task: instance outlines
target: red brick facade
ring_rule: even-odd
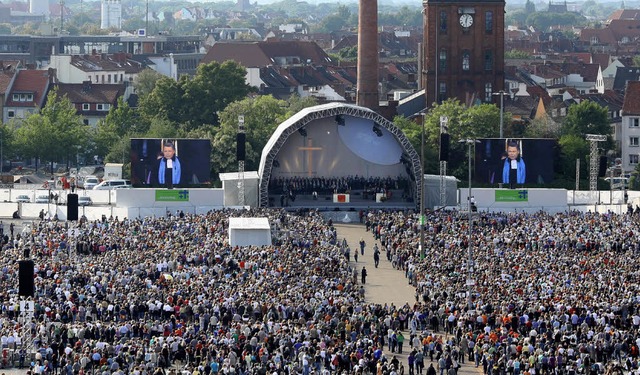
[[[359,5],[358,54],[357,84],[356,99],[358,105],[377,111],[379,105],[378,82],[378,37],[377,0],[360,0]]]
[[[431,107],[434,102],[440,102],[451,97],[456,97],[463,103],[470,105],[478,101],[485,102],[494,102],[490,94],[504,89],[504,12],[505,2],[501,0],[492,0],[480,2],[425,0],[423,4],[424,8],[424,65],[423,86],[426,91],[427,106]],[[468,26],[470,17],[472,24]]]

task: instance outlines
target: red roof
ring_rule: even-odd
[[[640,9],[621,9],[617,10],[609,17],[607,21],[610,22],[613,20],[627,19],[631,19],[640,20]]]
[[[48,92],[50,79],[49,76],[49,72],[45,70],[19,70],[7,98],[6,107],[42,107],[46,99],[46,96]],[[33,94],[33,101],[13,101],[13,94],[15,93]]]
[[[232,60],[247,68],[254,67],[262,67],[272,65],[290,65],[310,63],[320,65],[328,65],[332,64],[330,58],[315,42],[299,41],[269,41],[265,42],[219,42],[214,44],[209,50],[206,55],[200,62],[207,63],[214,61],[221,63],[228,60]]]
[[[628,82],[625,94],[622,112],[623,115],[640,115],[640,81],[632,81]]]

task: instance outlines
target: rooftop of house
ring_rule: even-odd
[[[125,91],[125,85],[119,84],[97,84],[86,81],[80,84],[57,83],[58,90],[58,95],[62,96],[66,95],[72,103],[116,103],[118,97],[122,95]]]
[[[50,79],[50,72],[46,70],[19,70],[12,86],[10,89],[10,94],[7,99],[6,104],[7,107],[32,107],[41,105],[44,101],[48,90]],[[33,101],[13,101],[13,93],[18,93],[33,94]]]
[[[628,83],[627,88],[625,94],[622,110],[622,115],[640,115],[640,81],[634,81]]]
[[[214,61],[221,63],[228,60],[232,60],[247,68],[256,67],[261,67],[278,64],[277,60],[284,58],[291,64],[303,64],[307,63],[319,65],[323,65],[332,64],[332,60],[315,42],[303,41],[281,41],[237,42],[239,41],[228,42],[227,41],[215,43],[200,62],[207,63]]]
[[[104,54],[82,55],[75,55],[71,57],[71,65],[76,67],[81,70],[86,72],[107,71],[124,71],[125,73],[132,74],[138,73],[144,69],[144,66],[139,62],[130,58],[125,53],[117,53],[115,54]]]

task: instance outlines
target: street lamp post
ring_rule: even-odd
[[[499,137],[503,139],[503,127],[504,119],[503,121],[504,113],[504,96],[507,93],[503,90],[498,91],[500,92],[494,93],[492,94],[498,96],[499,94],[500,98],[500,130]]]
[[[471,170],[471,160],[472,146],[480,142],[477,140],[468,138],[459,141],[459,143],[468,145],[468,229],[468,246],[467,273],[468,273],[466,282],[467,286],[468,300],[468,309],[471,310],[473,305],[472,300],[472,287],[475,283],[473,279],[473,263],[472,240],[472,194],[471,179],[472,175]]]
[[[422,113],[421,146],[421,166],[420,175],[418,179],[420,188],[420,219],[420,256],[423,260],[425,256],[424,231],[424,227],[425,223],[424,216],[424,164],[424,149],[425,127],[425,113]]]

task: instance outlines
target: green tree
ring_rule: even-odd
[[[525,12],[529,14],[534,13],[536,12],[536,8],[534,3],[530,0],[527,0],[525,4]]]
[[[611,127],[608,120],[608,110],[594,102],[588,100],[584,100],[577,104],[573,105],[569,107],[568,112],[561,129],[562,134],[571,134],[583,137],[587,134],[611,135]]]
[[[149,68],[147,68],[138,74],[134,83],[134,85],[137,94],[141,97],[145,96],[152,92],[156,85],[157,81],[161,79],[163,75]]]
[[[236,136],[238,129],[238,116],[243,115],[246,137],[246,149],[245,166],[246,170],[258,170],[262,150],[278,125],[287,118],[288,109],[285,101],[275,99],[271,96],[261,96],[254,98],[248,98],[232,103],[223,110],[220,116],[221,121],[213,140],[212,169],[215,175],[222,172],[237,171],[237,162],[234,157],[237,145]]]
[[[350,9],[344,5],[340,5],[336,12],[323,18],[317,26],[317,32],[331,32],[346,29],[350,21],[351,13]]]
[[[222,111],[232,102],[243,99],[253,90],[245,81],[246,69],[234,61],[229,60],[222,63],[213,62],[199,65],[194,79],[186,82],[184,101],[187,106],[184,111],[186,118],[181,122],[193,124],[188,128],[196,128],[204,124],[213,125],[218,125],[218,112]]]
[[[147,95],[140,97],[138,110],[142,116],[148,119],[157,118],[161,118],[169,120],[173,122],[179,123],[185,118],[184,111],[188,103],[185,103],[184,92],[184,87],[188,78],[183,76],[179,82],[167,77],[163,77],[157,80],[153,90]]]
[[[118,146],[123,138],[127,143],[131,136],[136,135],[140,136],[148,130],[148,123],[142,118],[138,116],[135,110],[130,107],[122,98],[119,98],[116,106],[112,107],[104,120],[99,121],[96,127],[91,130],[91,137],[93,141],[93,149],[89,151],[91,155],[98,155],[106,161],[119,161],[123,152]]]
[[[464,113],[462,119],[462,124],[465,124],[469,132],[464,135],[464,137],[479,138],[498,137],[500,133],[499,131],[500,115],[500,110],[495,104],[481,103],[483,104],[473,106],[467,109]],[[509,119],[513,116],[508,112],[503,112],[503,119]],[[507,127],[503,122],[503,130]]]
[[[88,127],[83,124],[82,119],[78,114],[75,107],[66,96],[58,97],[57,87],[48,93],[46,105],[40,112],[32,114],[26,118],[16,132],[15,144],[23,153],[24,157],[34,157],[43,161],[51,163],[51,170],[53,174],[53,163],[65,160],[69,162],[71,156],[75,157],[77,150],[86,147],[88,138]]]
[[[633,66],[638,67],[640,67],[640,55],[637,55],[633,57]]]
[[[524,51],[516,50],[508,50],[510,51],[505,51],[505,59],[526,59],[530,58],[530,54]]]
[[[581,175],[585,176],[587,169],[586,167],[589,162],[589,143],[582,137],[575,134],[566,134],[561,136],[558,142],[561,152],[558,165],[556,170],[562,172],[566,178],[572,178],[576,173],[576,160],[581,159]]]
[[[149,94],[142,97],[139,104],[140,113],[147,118],[159,117],[181,125],[186,131],[207,125],[218,125],[218,113],[226,108],[229,103],[244,98],[253,89],[245,83],[246,69],[232,61],[227,61],[221,64],[214,62],[198,66],[197,72],[193,79],[183,76],[177,82],[169,78],[164,77],[158,80],[153,90]]]
[[[559,124],[549,117],[545,116],[541,119],[533,119],[530,123],[526,125],[523,136],[529,138],[556,138],[560,136],[560,124]]]
[[[11,29],[11,24],[6,23],[2,23],[1,25],[0,23],[0,35],[10,35],[12,30]]]
[[[287,109],[286,118],[290,117],[302,110],[302,109],[314,106],[318,104],[317,98],[311,96],[307,96],[303,98],[296,94],[291,95],[287,101]]]

